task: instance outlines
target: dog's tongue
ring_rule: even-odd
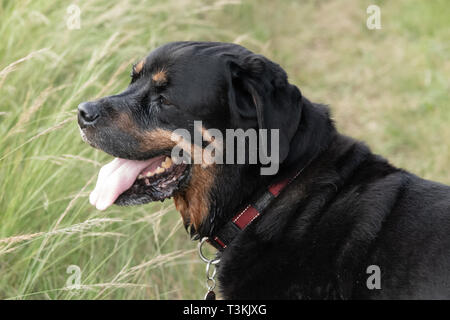
[[[158,159],[154,158],[144,161],[129,160],[118,158],[115,159],[101,168],[98,177],[96,185],[89,197],[90,203],[95,206],[99,210],[104,210],[114,203],[121,193],[122,193],[131,187],[142,170],[151,165],[153,161],[158,161]]]

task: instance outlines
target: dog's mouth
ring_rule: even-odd
[[[99,210],[103,210],[113,204],[122,205],[131,205],[142,204],[158,200],[162,201],[173,196],[176,192],[181,190],[186,184],[190,174],[190,166],[183,163],[177,164],[170,156],[160,155],[150,159],[142,161],[117,158],[103,167],[100,171],[96,186],[90,197],[91,204],[95,205]]]

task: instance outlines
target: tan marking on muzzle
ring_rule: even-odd
[[[134,122],[129,114],[125,112],[120,112],[114,120],[117,127],[128,133],[133,133],[137,131],[133,128],[136,128],[136,123]]]
[[[136,124],[132,119],[129,114],[122,112],[116,118],[116,124],[120,129],[134,137],[139,142],[139,151],[143,152],[156,151],[174,148],[176,145],[190,155],[191,162],[197,164],[201,164],[203,168],[212,165],[215,159],[209,153],[204,151],[200,146],[190,142],[179,135],[169,130],[159,128],[149,131],[143,131],[138,129]],[[223,145],[214,139],[204,127],[202,127],[202,135],[204,140],[208,142],[217,150],[222,151]]]
[[[211,164],[211,160],[205,164],[205,160],[202,148],[186,140],[169,130],[159,128],[149,131],[142,131],[135,129],[136,125],[128,114],[122,112],[117,119],[118,126],[123,130],[133,135],[139,142],[141,152],[155,151],[173,148],[177,144],[186,152],[191,153],[191,159],[193,159],[192,155],[196,152],[200,154],[202,158],[202,164],[193,164],[192,167],[191,177],[188,185],[185,190],[181,193],[174,195],[174,201],[176,208],[180,213],[184,223],[193,225],[197,231],[202,222],[208,214],[210,206],[209,194],[214,181],[216,167]],[[202,127],[202,134],[205,140],[213,143],[214,141]]]
[[[140,143],[140,151],[146,152],[149,151],[154,150],[169,149],[173,148],[177,143],[171,139],[172,131],[158,128],[153,130],[145,132],[141,132],[139,135]]]
[[[124,112],[120,112],[114,120],[116,126],[136,139],[139,145],[139,152],[157,151],[165,149],[169,149],[173,148],[176,144],[176,142],[171,140],[172,131],[159,128],[150,131],[146,131],[139,128],[135,122],[128,113]]]

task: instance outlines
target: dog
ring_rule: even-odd
[[[117,158],[101,169],[96,187],[90,196],[90,202],[102,211],[111,205],[135,205],[172,198],[186,228],[194,239],[207,238],[219,251],[218,279],[220,294],[227,299],[450,299],[450,187],[424,179],[392,165],[380,156],[373,154],[365,144],[337,132],[326,106],[310,102],[295,85],[289,83],[286,72],[277,64],[236,44],[213,42],[172,42],[155,49],[144,59],[133,66],[131,84],[121,93],[78,105],[78,122],[83,140]],[[278,172],[274,175],[261,175],[262,163],[214,164],[175,162],[171,154],[176,142],[172,133],[181,128],[194,135],[194,122],[200,120],[203,138],[212,127],[222,133],[229,129],[275,130],[278,134]],[[204,144],[187,144],[183,150],[204,149]]]

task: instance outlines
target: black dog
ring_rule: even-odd
[[[78,119],[84,141],[118,158],[101,170],[98,184],[90,199],[100,210],[114,203],[122,205],[140,204],[172,197],[185,225],[196,239],[207,236],[221,251],[218,278],[223,298],[254,299],[395,299],[450,298],[450,187],[423,179],[390,165],[385,159],[371,153],[368,147],[337,132],[325,106],[312,103],[302,96],[297,87],[288,83],[286,73],[278,65],[235,44],[200,42],[177,42],[167,44],[151,52],[149,56],[134,66],[131,83],[124,93],[80,104]],[[274,176],[260,174],[261,164],[219,164],[203,166],[199,164],[174,163],[169,156],[175,144],[170,134],[176,129],[183,128],[194,134],[193,120],[201,120],[204,130],[216,128],[223,132],[227,129],[279,129],[279,173]],[[230,220],[245,209],[253,214],[241,229]],[[381,273],[379,283],[371,282],[378,269]]]

